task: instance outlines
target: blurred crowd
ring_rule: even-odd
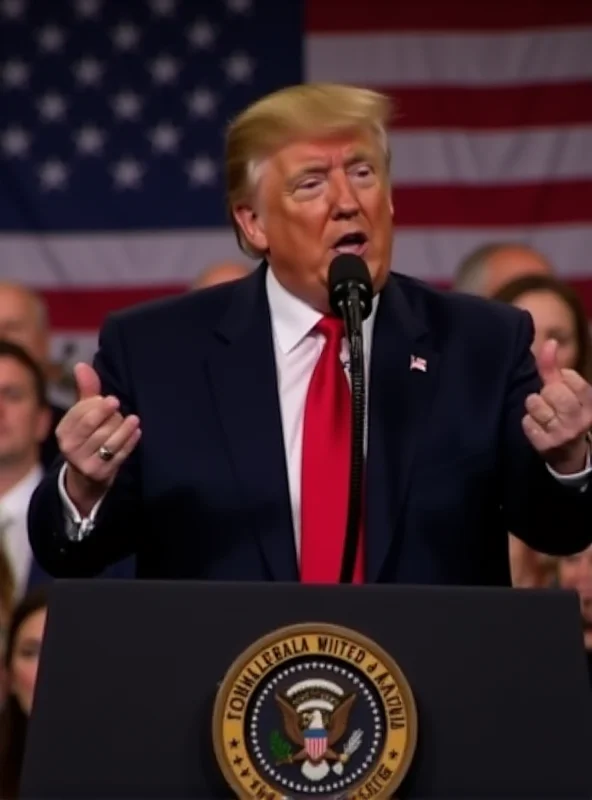
[[[49,578],[36,563],[28,544],[27,517],[28,502],[44,471],[57,455],[56,427],[68,407],[61,390],[64,384],[60,367],[50,362],[51,332],[47,310],[42,299],[25,286],[4,283],[0,285],[0,653],[0,798],[16,797],[29,715],[32,707],[39,655],[44,630]],[[458,268],[453,290],[477,294],[524,309],[532,315],[535,331],[533,351],[536,358],[544,341],[555,338],[561,367],[572,368],[592,381],[592,350],[589,322],[578,294],[558,278],[555,266],[527,244],[498,242],[484,245],[467,256]],[[584,643],[589,657],[592,684],[592,548],[568,558],[556,558],[531,550],[508,531],[508,544],[514,588],[560,587],[573,590],[579,595]],[[199,291],[221,282],[243,279],[252,268],[239,262],[223,262],[203,270],[187,291]],[[106,573],[111,577],[133,577],[134,564],[126,561]]]

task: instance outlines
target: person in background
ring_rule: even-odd
[[[558,566],[558,583],[561,588],[576,591],[579,597],[584,637],[584,646],[587,654],[590,679],[592,685],[592,545],[583,551],[568,557],[560,558]]]
[[[198,290],[241,279],[251,274],[252,270],[247,266],[239,262],[226,261],[212,265],[201,272],[191,285],[191,290]]]
[[[0,549],[5,555],[10,566],[15,600],[24,594],[37,571],[28,541],[27,520],[29,501],[44,472],[40,459],[40,445],[46,438],[51,421],[50,412],[47,402],[44,376],[39,365],[25,349],[14,343],[0,340]]]
[[[4,666],[4,657],[7,633],[13,606],[14,590],[14,581],[11,568],[6,554],[0,548],[0,709],[2,708],[6,694],[7,675]]]
[[[8,630],[4,660],[8,686],[8,696],[0,715],[0,800],[12,800],[18,796],[20,778],[24,753],[28,720],[31,713],[36,682],[39,656],[44,633],[47,609],[47,595],[43,588],[39,588],[33,592],[26,595],[16,607]]]
[[[493,295],[493,299],[509,304],[529,312],[533,320],[535,332],[532,348],[535,358],[539,359],[544,343],[553,338],[557,343],[557,363],[561,369],[573,369],[589,381],[592,377],[592,345],[586,313],[578,294],[568,285],[553,276],[532,274],[520,277],[504,285]],[[510,536],[510,545],[513,585],[525,587],[539,587],[551,585],[556,577],[557,561],[533,550],[516,537]]]
[[[41,443],[45,441],[51,418],[46,396],[46,385],[44,375],[39,365],[24,348],[14,343],[0,340],[0,549],[5,555],[10,565],[15,602],[31,587],[50,581],[50,576],[40,567],[31,550],[27,527],[27,517],[30,499],[45,471],[41,461]],[[114,565],[108,572],[108,577],[131,577],[134,570],[130,561]]]
[[[51,420],[46,437],[41,446],[41,462],[46,469],[54,460],[59,450],[54,431],[68,408],[52,396],[52,379],[54,370],[50,358],[50,333],[47,309],[42,298],[27,287],[15,283],[1,282],[0,287],[0,339],[11,341],[23,347],[39,365],[43,372],[46,380]]]
[[[520,276],[531,275],[552,275],[554,270],[548,260],[540,253],[532,247],[519,243],[501,242],[503,243],[486,243],[467,255],[458,267],[453,288],[458,291],[490,298],[505,284]]]

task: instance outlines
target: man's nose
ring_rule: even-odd
[[[360,208],[359,202],[356,194],[351,185],[350,181],[346,175],[335,175],[332,186],[333,198],[332,196],[334,209],[333,214],[335,219],[355,217],[358,213]]]

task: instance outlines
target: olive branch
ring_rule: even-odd
[[[282,737],[278,730],[273,730],[270,736],[270,750],[277,762],[287,762],[291,759],[292,753],[292,748],[289,742]]]

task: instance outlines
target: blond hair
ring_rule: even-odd
[[[239,246],[248,255],[257,258],[265,255],[252,247],[245,238],[233,215],[233,208],[251,199],[259,177],[261,164],[276,151],[294,141],[310,138],[324,138],[364,129],[374,134],[385,155],[385,165],[387,169],[390,159],[387,132],[387,125],[392,113],[390,99],[384,95],[367,89],[346,85],[317,83],[291,86],[267,95],[247,108],[228,127],[226,141],[226,175],[228,208]]]

